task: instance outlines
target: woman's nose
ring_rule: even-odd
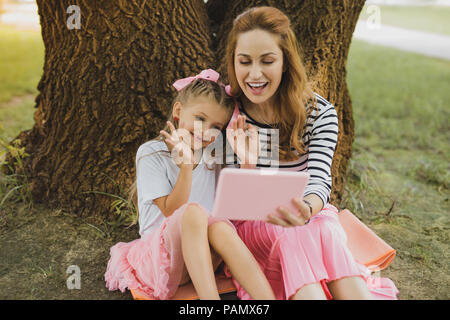
[[[259,64],[254,63],[251,68],[249,76],[250,76],[250,80],[260,80],[258,79],[262,76],[262,72],[260,66],[257,65]]]

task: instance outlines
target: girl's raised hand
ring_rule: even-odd
[[[259,134],[256,127],[252,126],[251,124],[247,124],[247,129],[246,126],[246,115],[239,115],[237,119],[232,121],[229,128],[226,131],[227,138],[234,152],[238,157],[240,161],[241,165],[256,167],[257,162],[260,152]]]
[[[190,146],[191,144],[191,138],[190,134],[187,130],[183,129],[176,129],[170,121],[166,121],[171,132],[170,134],[163,130],[160,131],[160,133],[164,138],[172,157],[177,165],[181,168],[181,165],[194,165],[194,156]]]

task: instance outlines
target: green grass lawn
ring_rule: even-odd
[[[17,31],[10,27],[0,26],[0,134],[0,138],[7,140],[14,138],[17,134],[26,129],[30,129],[33,125],[34,99],[37,94],[37,86],[43,71],[44,53],[44,47],[40,32],[32,31]]]
[[[450,61],[429,58],[354,40],[351,47],[348,62],[348,85],[352,99],[355,124],[355,140],[353,148],[348,187],[356,190],[363,188],[365,192],[360,195],[366,201],[346,199],[362,214],[368,216],[377,212],[388,211],[390,204],[397,199],[397,210],[413,215],[420,209],[416,219],[433,219],[432,214],[423,217],[420,212],[431,210],[449,210],[448,200],[450,184],[450,146],[450,110],[449,106],[450,96],[449,84],[450,74]],[[381,205],[383,197],[386,203]]]
[[[344,198],[342,206],[347,207],[368,224],[386,241],[397,250],[398,255],[393,265],[384,272],[398,284],[401,298],[428,299],[445,299],[450,297],[450,281],[448,259],[450,222],[449,218],[450,158],[450,110],[449,106],[450,96],[449,84],[450,74],[450,61],[434,59],[353,40],[349,54],[347,79],[352,101],[355,124],[355,136]]]
[[[384,24],[417,30],[450,35],[450,7],[434,6],[379,6],[381,10],[381,23]],[[362,11],[360,17],[362,19],[367,19],[372,12],[367,10],[368,6],[366,5]]]
[[[43,72],[44,52],[44,48],[42,38],[40,32],[32,31],[18,31],[8,27],[0,26],[0,103],[9,101],[14,97],[29,94],[37,94],[37,85]]]

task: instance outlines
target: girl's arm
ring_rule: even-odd
[[[164,216],[169,217],[177,209],[188,201],[191,190],[192,180],[192,174],[194,163],[193,153],[188,144],[184,140],[182,135],[187,134],[186,130],[176,130],[173,124],[169,120],[167,123],[172,134],[170,134],[163,130],[160,131],[160,134],[165,137],[165,141],[170,152],[177,150],[175,154],[180,157],[174,161],[180,169],[176,184],[168,196],[161,197],[153,200],[153,201],[159,208],[164,215]]]
[[[182,164],[180,167],[180,171],[178,176],[177,181],[173,189],[169,195],[152,200],[158,207],[166,218],[173,214],[173,212],[188,201],[191,190],[192,178],[193,164]]]

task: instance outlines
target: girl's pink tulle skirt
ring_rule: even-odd
[[[396,299],[398,291],[393,282],[388,278],[371,277],[368,269],[356,261],[347,246],[347,237],[339,222],[337,215],[338,211],[333,205],[327,205],[321,212],[313,217],[307,225],[287,228],[259,221],[234,221],[239,235],[255,257],[265,274],[277,298],[283,300],[291,298],[302,287],[309,284],[321,282],[327,297],[332,298],[325,283],[342,278],[359,276],[365,279],[374,299]],[[235,280],[234,282],[238,290],[238,298],[243,299],[250,299],[249,295]]]
[[[184,267],[184,262],[181,247],[181,219],[185,210],[189,204],[198,206],[207,212],[205,208],[196,203],[190,203],[182,206],[174,212],[171,216],[167,218],[159,228],[133,241],[127,243],[121,242],[113,246],[110,250],[110,257],[105,275],[106,287],[110,290],[115,290],[119,289],[123,292],[127,289],[139,289],[154,299],[164,300],[169,298],[174,295],[180,284],[182,278]],[[208,224],[218,221],[224,221],[232,225],[228,220],[217,219],[209,217]]]

